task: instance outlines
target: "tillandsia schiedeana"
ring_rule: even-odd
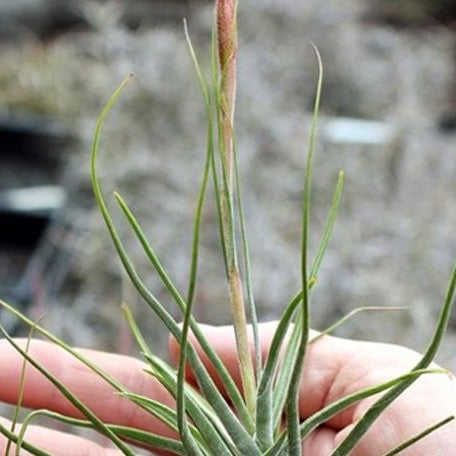
[[[307,349],[359,311],[380,309],[368,307],[357,309],[316,336],[311,337],[309,315],[310,299],[335,221],[342,192],[344,173],[339,172],[325,229],[313,263],[308,260],[308,240],[312,169],[323,75],[320,55],[314,45],[318,71],[314,107],[303,182],[300,289],[285,306],[266,355],[262,354],[250,269],[248,242],[244,218],[234,130],[236,86],[237,30],[237,3],[233,0],[216,0],[211,51],[211,69],[207,78],[203,73],[184,22],[185,35],[205,106],[207,121],[207,142],[202,179],[196,204],[188,286],[185,294],[178,290],[167,273],[129,206],[119,193],[114,193],[115,199],[152,265],[183,315],[183,322],[179,323],[145,284],[123,243],[109,210],[97,175],[97,163],[102,127],[107,116],[133,76],[129,75],[112,95],[97,121],[91,154],[91,176],[95,199],[125,271],[146,303],[163,323],[180,346],[179,362],[176,370],[154,354],[142,335],[129,308],[124,305],[122,310],[147,366],[147,373],[157,379],[174,399],[176,407],[169,407],[144,395],[134,393],[105,372],[101,367],[3,301],[2,306],[38,333],[68,352],[113,388],[118,395],[133,403],[169,428],[171,438],[137,428],[112,424],[101,419],[54,375],[28,353],[28,345],[23,348],[1,327],[4,336],[24,358],[24,364],[30,364],[43,374],[80,413],[83,418],[73,418],[48,410],[37,410],[28,414],[19,427],[16,412],[11,429],[0,424],[0,431],[19,452],[21,448],[35,455],[49,455],[26,439],[27,426],[40,414],[77,426],[92,428],[111,440],[122,454],[133,455],[137,446],[169,454],[200,456],[260,456],[303,455],[302,442],[316,429],[363,399],[372,398],[372,404],[332,452],[333,456],[349,455],[370,427],[392,402],[422,375],[447,372],[430,366],[445,333],[456,288],[456,267],[452,271],[446,295],[433,337],[422,357],[410,371],[383,383],[357,391],[331,403],[302,420],[298,401]],[[232,311],[241,384],[235,382],[222,360],[192,315],[197,280],[200,230],[205,199],[211,181],[219,223],[219,234]],[[397,454],[455,418],[449,416],[390,450],[387,455]],[[186,366],[192,370],[197,386],[187,381]],[[16,411],[21,408],[21,399],[17,400]]]

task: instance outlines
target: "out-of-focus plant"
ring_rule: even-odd
[[[344,173],[339,173],[327,222],[318,250],[311,264],[308,258],[308,240],[312,169],[322,82],[322,64],[317,48],[318,78],[303,184],[301,248],[301,288],[284,308],[266,359],[262,359],[259,346],[258,326],[251,280],[248,243],[243,211],[234,129],[237,43],[236,2],[232,0],[217,0],[212,46],[211,70],[209,78],[204,77],[185,25],[185,33],[205,105],[207,117],[207,145],[202,179],[196,206],[188,286],[185,295],[174,285],[130,208],[120,194],[115,192],[114,197],[154,268],[183,314],[183,323],[179,324],[148,288],[137,271],[117,231],[98,180],[97,161],[102,128],[106,117],[123,91],[132,79],[131,74],[122,82],[104,108],[97,122],[92,148],[91,165],[92,183],[96,201],[123,266],[137,291],[180,344],[180,357],[177,370],[153,354],[153,350],[147,345],[128,307],[123,307],[124,315],[153,376],[158,379],[176,400],[176,410],[171,409],[146,397],[132,393],[68,345],[6,304],[1,304],[33,329],[69,352],[112,386],[119,394],[133,402],[177,432],[180,439],[167,438],[138,429],[104,423],[54,376],[38,363],[2,329],[5,336],[29,363],[41,371],[84,416],[84,420],[69,418],[50,411],[34,411],[27,416],[19,432],[0,427],[0,431],[11,440],[36,455],[48,455],[24,440],[24,434],[29,422],[39,414],[79,426],[91,427],[106,436],[126,455],[136,454],[129,443],[161,449],[177,454],[197,456],[215,455],[220,456],[242,455],[257,456],[302,455],[301,443],[315,428],[362,399],[384,392],[334,451],[333,456],[347,456],[382,412],[421,375],[435,371],[428,369],[444,336],[456,287],[456,268],[452,273],[447,293],[433,338],[422,358],[410,372],[387,382],[352,394],[331,404],[301,422],[298,411],[298,394],[307,347],[319,338],[309,340],[309,307],[312,289],[316,282],[337,214],[342,192]],[[207,187],[212,180],[220,230],[221,250],[228,284],[242,384],[239,389],[215,351],[208,342],[192,315],[198,267],[200,229]],[[218,388],[189,340],[190,330],[216,370],[227,397]],[[392,451],[400,451],[453,418],[449,417]],[[185,370],[188,363],[197,378],[198,390],[186,383]],[[326,334],[351,317],[355,311],[321,333]],[[248,338],[248,320],[253,330],[253,357]]]

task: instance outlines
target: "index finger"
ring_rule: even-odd
[[[28,352],[36,361],[42,365],[56,377],[104,422],[136,427],[166,436],[175,437],[175,433],[160,421],[125,398],[120,397],[113,387],[74,357],[56,345],[41,340],[32,340]],[[144,372],[146,364],[132,357],[89,350],[79,350],[79,352],[120,383],[129,391],[149,397],[171,407],[175,406],[174,401],[164,387],[154,378]],[[23,406],[29,408],[45,408],[65,415],[81,418],[81,413],[33,366],[27,365],[23,395]],[[20,354],[5,340],[0,340],[0,352],[2,356],[2,369],[0,369],[0,401],[15,404],[18,399],[20,378],[23,360]],[[25,340],[18,340],[21,345],[25,346]]]

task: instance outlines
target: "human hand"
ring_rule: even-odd
[[[417,353],[400,346],[356,341],[326,336],[308,348],[300,396],[300,412],[303,420],[330,403],[346,395],[401,375],[414,366],[420,357]],[[352,456],[379,456],[391,448],[441,420],[456,413],[456,382],[446,375],[424,375],[407,390],[381,415],[353,451]],[[129,402],[113,394],[113,389],[60,348],[42,341],[32,341],[30,353],[66,384],[71,390],[103,420],[107,422],[137,427],[172,437],[172,432],[161,423]],[[169,405],[173,405],[173,400],[159,383],[141,370],[147,366],[138,360],[119,355],[83,350],[83,354],[134,392],[146,395]],[[304,453],[314,456],[327,456],[333,451],[375,399],[371,398],[360,402],[335,417],[312,433],[303,443]],[[31,427],[27,432],[27,440],[54,454],[63,456],[82,455],[118,455],[117,450],[107,449],[87,440],[40,427]],[[35,370],[28,366],[23,405],[32,408],[46,408],[71,416],[80,416],[73,406],[57,392],[55,388]],[[456,426],[453,421],[403,452],[404,456],[456,455]],[[5,341],[0,341],[0,350],[4,367],[0,372],[0,400],[12,403],[16,402],[22,359]],[[233,331],[231,327],[218,328],[203,326],[204,331],[237,382],[240,381]],[[275,323],[261,324],[262,351],[265,358],[274,332]],[[171,339],[170,350],[174,360],[178,355],[178,345]],[[211,372],[216,376],[206,357],[201,355]],[[4,452],[5,441],[0,439],[0,453]],[[189,371],[189,381],[195,381]]]
[[[300,413],[303,420],[335,401],[365,388],[387,381],[404,374],[414,367],[422,356],[416,352],[399,345],[365,342],[326,336],[314,344],[310,344],[307,351],[300,391]],[[456,382],[452,376],[441,374],[422,376],[389,406],[368,431],[350,456],[380,456],[392,448],[446,418],[456,414]],[[304,454],[314,456],[328,456],[341,443],[368,408],[378,399],[379,395],[361,401],[333,418],[312,433],[303,443]],[[400,454],[406,456],[437,456],[456,455],[456,421],[452,421]],[[239,385],[240,381],[233,329],[229,327],[209,327],[203,327],[207,336]],[[266,357],[277,323],[260,324],[262,356]],[[178,345],[173,341],[169,347],[175,359],[178,355]],[[209,360],[199,351],[206,365],[210,366]],[[190,371],[189,380],[194,381]],[[216,378],[213,368],[210,373]]]

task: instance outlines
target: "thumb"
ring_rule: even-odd
[[[316,343],[309,345],[305,364],[301,395],[302,400],[301,415],[305,417],[318,410],[323,406],[329,390],[341,364],[353,351],[352,342],[326,336]],[[200,328],[209,343],[218,355],[239,388],[241,380],[234,328],[230,326],[222,326],[218,327],[199,324]],[[267,358],[270,346],[277,326],[277,321],[259,324],[260,346],[263,361]],[[196,350],[198,355],[217,385],[223,393],[225,391],[217,371],[196,339],[193,333],[189,333],[189,342]],[[175,338],[170,335],[169,342],[169,351],[174,362],[178,361],[180,351],[179,346]],[[191,383],[196,384],[195,376],[191,369],[187,367],[186,378]],[[249,326],[249,337],[253,357],[254,355],[252,330]],[[312,330],[311,337],[318,334]]]

